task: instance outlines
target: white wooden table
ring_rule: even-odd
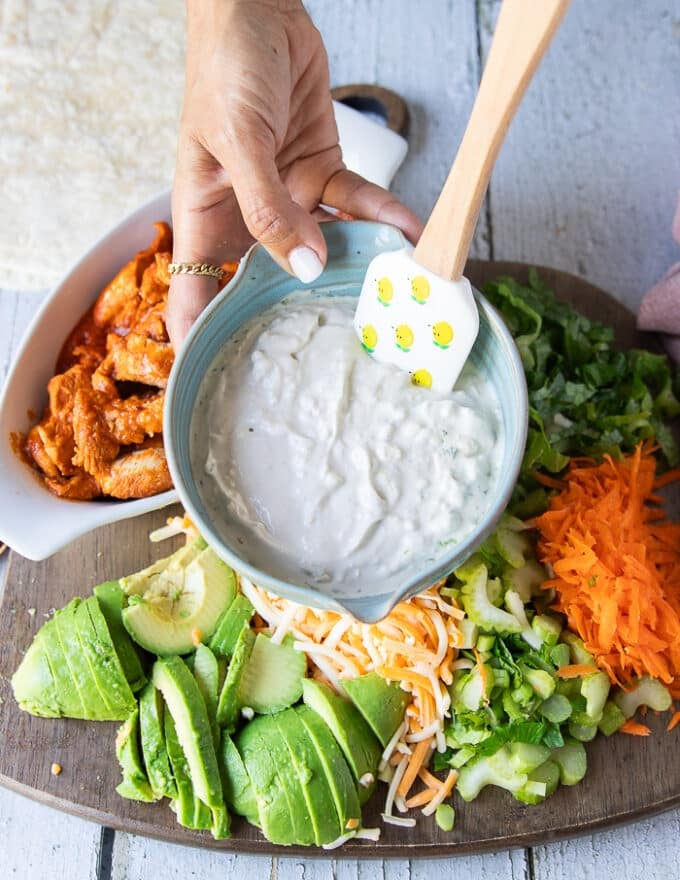
[[[643,292],[680,256],[669,232],[680,178],[680,5],[677,0],[575,0],[520,110],[498,163],[474,243],[476,257],[528,261],[553,266],[584,276],[635,309]],[[233,856],[163,844],[103,829],[0,790],[0,875],[24,880],[187,878],[266,878],[315,880],[373,878],[392,880],[455,876],[461,880],[554,880],[573,875],[581,880],[639,878],[665,880],[680,876],[680,810],[609,832],[531,849],[450,860],[370,861]],[[498,8],[498,0],[311,0],[307,4],[326,41],[333,83],[378,82],[404,95],[412,111],[411,151],[393,186],[398,195],[426,216],[442,182],[470,110]],[[0,380],[4,375],[20,337],[43,294],[2,290],[0,294]]]

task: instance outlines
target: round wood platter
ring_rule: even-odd
[[[155,546],[148,541],[148,532],[162,524],[171,511],[167,509],[98,529],[44,562],[31,562],[12,552],[0,607],[0,784],[49,805],[118,830],[183,844],[231,851],[283,855],[329,855],[325,851],[301,847],[274,847],[256,829],[234,816],[230,840],[215,842],[208,832],[193,832],[180,827],[166,802],[148,805],[122,799],[114,790],[121,777],[113,746],[117,724],[41,719],[20,711],[12,696],[10,680],[32,638],[53,609],[61,607],[75,595],[86,596],[95,584],[137,570],[170,551],[169,542]],[[498,788],[486,788],[474,802],[465,804],[455,797],[456,823],[452,832],[442,832],[432,819],[417,814],[417,826],[412,829],[384,826],[380,820],[380,792],[364,810],[365,826],[381,825],[383,830],[379,842],[348,842],[341,850],[343,856],[364,858],[448,856],[539,844],[631,821],[680,805],[679,730],[665,733],[666,719],[649,713],[645,720],[653,730],[648,739],[616,734],[587,744],[589,768],[585,781],[573,787],[562,787],[541,805],[526,807]],[[539,273],[562,300],[571,303],[589,317],[615,326],[620,347],[638,346],[659,349],[655,338],[636,330],[633,315],[608,294],[570,274],[544,268]],[[526,281],[529,266],[515,263],[470,261],[466,274],[477,288],[504,273]],[[64,768],[58,777],[51,774],[53,761]]]

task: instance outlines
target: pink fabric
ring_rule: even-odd
[[[680,263],[675,263],[656,285],[646,292],[641,303],[638,315],[638,327],[643,330],[660,332],[664,334],[664,343],[668,352],[673,359],[680,363]],[[680,193],[673,225],[673,237],[680,244]]]

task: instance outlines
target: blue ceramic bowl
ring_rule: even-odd
[[[501,318],[481,294],[475,292],[480,312],[480,332],[471,353],[472,361],[494,387],[501,405],[505,449],[498,479],[485,514],[467,538],[421,568],[383,587],[379,594],[355,596],[351,590],[325,593],[322,586],[288,582],[273,571],[258,568],[258,559],[246,558],[242,545],[212,521],[196,485],[201,475],[192,471],[190,455],[193,413],[202,380],[226,339],[251,318],[301,287],[300,282],[283,272],[260,246],[250,250],[232,281],[206,309],[192,329],[177,358],[168,385],[165,409],[164,438],[172,477],[183,505],[202,534],[228,564],[258,585],[302,604],[348,612],[367,623],[383,618],[399,600],[422,591],[445,576],[469,557],[495,526],[507,504],[516,481],[526,441],[528,410],[526,385],[518,351]],[[380,252],[402,248],[405,240],[393,227],[364,222],[337,222],[322,225],[328,248],[328,264],[318,283],[307,288],[312,296],[358,296],[369,262]]]

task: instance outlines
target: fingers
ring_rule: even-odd
[[[273,138],[264,125],[254,123],[240,132],[231,132],[216,146],[215,155],[228,172],[246,226],[252,236],[264,246],[276,262],[285,270],[296,276],[304,283],[311,283],[321,274],[327,255],[325,242],[317,223],[310,213],[314,205],[304,206],[294,201],[280,177],[275,158],[275,146]]]
[[[180,275],[172,277],[165,315],[165,322],[169,337],[175,351],[177,352],[194,322],[216,294],[218,290],[218,283],[216,279],[204,276]]]
[[[322,199],[323,203],[348,213],[359,219],[373,220],[390,224],[398,227],[413,244],[417,242],[423,230],[423,224],[415,214],[402,204],[388,191],[367,181],[353,172],[343,169],[334,174],[326,185]]]

